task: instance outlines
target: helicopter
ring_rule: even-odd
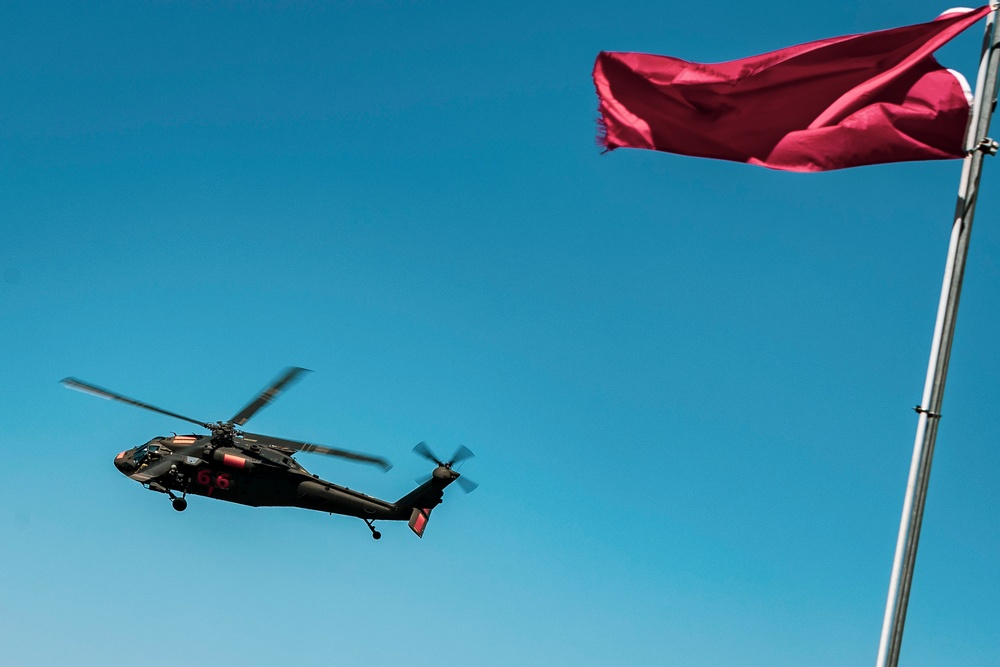
[[[141,445],[118,453],[113,463],[120,472],[151,490],[168,496],[174,509],[179,512],[187,509],[187,495],[202,496],[250,506],[289,506],[361,518],[377,541],[382,535],[374,526],[374,521],[407,521],[412,532],[422,538],[432,510],[442,502],[444,489],[455,481],[467,494],[479,486],[454,470],[453,466],[474,456],[463,444],[447,462],[439,459],[423,440],[413,448],[414,452],[436,464],[435,469],[415,489],[394,502],[383,500],[322,479],[306,470],[293,456],[299,452],[316,453],[379,466],[387,472],[392,466],[386,459],[362,453],[244,431],[241,427],[308,370],[290,366],[265,389],[228,421],[204,422],[145,403],[71,377],[60,381],[66,387],[103,398],[121,402],[189,422],[208,430],[209,434],[176,434],[156,437]]]

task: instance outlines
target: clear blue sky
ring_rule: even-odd
[[[703,61],[727,60],[813,39],[925,21],[948,7],[927,1],[714,4],[647,2],[545,2],[6,3],[0,10],[0,422],[0,663],[12,665],[202,664],[507,665],[831,666],[874,664],[921,391],[960,169],[959,162],[906,164],[807,176],[637,150],[601,155],[594,140],[597,105],[589,74],[598,50],[648,51]],[[998,392],[999,165],[990,161],[984,178],[902,656],[907,666],[996,664],[1000,659]],[[70,374],[203,420],[226,419],[288,364],[316,370],[251,422],[255,431],[374,452],[397,464],[390,473],[304,454],[302,463],[323,476],[382,497],[399,498],[430,468],[409,449],[424,438],[443,454],[464,443],[479,455],[462,469],[482,485],[473,495],[450,491],[421,542],[403,524],[385,525],[377,543],[360,521],[291,509],[254,509],[195,498],[184,514],[114,470],[114,453],[188,425],[65,390],[57,381]],[[981,25],[939,54],[973,79]]]

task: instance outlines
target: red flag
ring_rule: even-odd
[[[622,147],[644,148],[688,155],[739,161],[787,171],[821,171],[879,163],[963,157],[971,94],[960,75],[942,67],[930,54],[989,13],[989,6],[973,10],[956,10],[927,23],[859,35],[830,38],[722,64],[699,64],[664,56],[633,53],[600,52],[593,74],[600,101],[602,144],[609,150]]]

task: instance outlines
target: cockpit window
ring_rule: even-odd
[[[134,464],[139,464],[142,460],[146,458],[148,454],[148,450],[147,445],[142,445],[134,451],[132,456]]]

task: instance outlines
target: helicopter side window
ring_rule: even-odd
[[[133,463],[138,464],[144,459],[145,459],[148,453],[148,449],[146,445],[143,445],[136,450],[133,454]]]

